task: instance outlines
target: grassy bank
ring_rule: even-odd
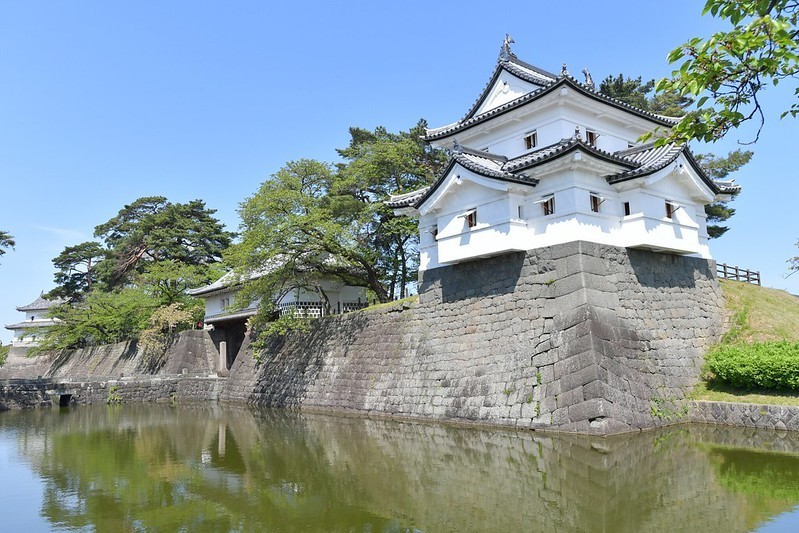
[[[721,280],[729,329],[722,340],[722,344],[748,344],[756,342],[766,342],[781,341],[799,342],[799,298],[786,292],[745,283],[726,280]],[[740,390],[716,381],[702,381],[692,393],[692,399],[703,400],[784,405],[799,405],[799,394],[755,389]]]

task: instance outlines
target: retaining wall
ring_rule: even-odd
[[[764,429],[799,431],[799,407],[795,406],[762,405],[754,404],[700,401],[690,403],[690,409],[687,421],[699,423],[736,426]]]
[[[314,321],[310,332],[276,339],[261,354],[258,365],[246,341],[219,398],[258,405],[316,408],[593,433],[612,433],[667,424],[667,420],[653,415],[653,406],[675,404],[696,383],[704,351],[718,338],[722,325],[722,298],[712,261],[578,242],[486,259],[425,271],[421,279],[419,304],[402,304]]]
[[[217,401],[224,379],[209,377],[176,377],[141,377],[133,379],[88,380],[71,380],[44,378],[28,379],[17,379],[0,381],[0,409],[43,407],[57,405],[63,395],[65,402],[82,404],[105,403],[129,403],[186,401]]]

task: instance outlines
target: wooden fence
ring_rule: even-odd
[[[760,271],[753,271],[746,269],[739,268],[738,266],[731,266],[724,263],[717,264],[717,274],[719,278],[745,282],[761,285]]]

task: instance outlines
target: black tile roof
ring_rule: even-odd
[[[45,299],[42,292],[39,297],[29,304],[22,306],[16,308],[17,311],[33,311],[46,310],[54,306],[64,303],[64,300],[58,299],[53,300]]]
[[[522,171],[553,161],[579,150],[594,158],[618,165],[623,171],[605,177],[609,184],[613,184],[647,176],[666,167],[683,154],[696,170],[700,178],[711,190],[714,194],[734,194],[740,191],[740,187],[731,182],[716,182],[706,175],[685,145],[668,144],[663,146],[657,146],[653,143],[612,153],[597,148],[576,137],[574,137],[523,155],[512,159],[486,152],[461,147],[452,153],[449,163],[433,185],[397,196],[391,196],[386,205],[393,208],[412,207],[418,208],[439,187],[456,163],[469,170],[486,177],[534,186],[540,181],[536,178],[526,175]]]
[[[643,110],[614,98],[605,95],[579,82],[571,76],[560,76],[549,81],[539,89],[534,90],[506,103],[477,115],[473,114],[487,96],[488,90],[498,76],[501,69],[501,63],[484,92],[466,116],[457,122],[442,127],[427,129],[425,139],[429,141],[446,138],[454,134],[523,106],[555,91],[562,86],[567,86],[587,97],[633,114],[650,121],[657,125],[670,127],[677,123],[679,119],[660,115]]]

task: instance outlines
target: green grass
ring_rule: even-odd
[[[726,313],[731,323],[731,330],[724,342],[728,343],[737,342],[764,342],[785,340],[799,343],[799,298],[784,291],[731,280],[720,280],[725,302]]]
[[[412,303],[418,302],[420,296],[416,295],[412,295],[405,298],[389,302],[371,305],[358,311],[368,312],[381,309],[405,302]]]
[[[748,403],[770,405],[782,405],[799,406],[799,394],[780,391],[756,390],[758,389],[742,390],[731,387],[717,381],[709,382],[702,380],[695,388],[690,397],[695,400],[741,403]]]
[[[729,329],[722,339],[721,345],[747,345],[758,342],[775,342],[780,341],[799,342],[799,298],[784,291],[728,280],[720,280],[725,302],[725,308]],[[799,405],[799,394],[782,391],[751,389],[743,390],[721,383],[706,372],[706,379],[699,383],[691,395],[692,399],[699,400],[750,403],[773,405]]]

